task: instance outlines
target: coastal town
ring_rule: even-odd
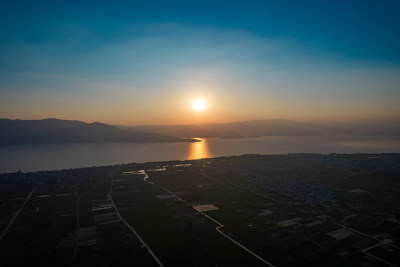
[[[20,172],[0,174],[0,266],[38,265],[155,266],[300,266],[308,265],[347,266],[400,266],[400,201],[398,194],[400,187],[400,154],[290,154],[286,155],[249,155],[193,160],[143,163],[26,173]]]

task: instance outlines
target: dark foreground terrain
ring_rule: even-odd
[[[165,266],[355,266],[400,266],[400,154],[315,155],[309,154],[263,156],[249,155],[179,162],[162,162],[31,173],[0,174],[0,266]]]

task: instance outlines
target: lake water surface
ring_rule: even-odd
[[[276,154],[299,153],[320,153],[324,154],[333,153],[400,153],[400,137],[352,136],[308,136],[306,137],[269,137],[238,139],[223,139],[217,138],[205,139],[197,143],[79,143],[57,144],[42,144],[20,145],[0,146],[0,172],[52,170],[57,169],[108,165],[125,163],[193,159],[248,154]]]

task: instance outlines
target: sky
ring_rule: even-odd
[[[153,1],[14,1],[2,0],[0,4],[0,117],[16,119],[58,118],[126,125],[159,124],[190,124],[206,122],[226,122],[262,119],[286,119],[303,121],[326,120],[349,120],[368,119],[391,120],[400,118],[400,0],[326,1]],[[197,99],[203,99],[207,107],[200,112],[193,109],[191,103]]]

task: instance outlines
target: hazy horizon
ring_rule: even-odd
[[[103,121],[88,121],[77,119],[58,118],[52,117],[46,117],[29,119],[25,118],[11,118],[1,117],[0,120],[31,120],[35,121],[46,120],[59,120],[74,121],[78,121],[90,124],[93,123],[102,123],[111,125],[116,126],[126,127],[145,126],[185,126],[207,124],[222,124],[241,123],[259,121],[290,121],[294,122],[315,123],[322,123],[326,122],[326,123],[330,122],[335,123],[335,122],[340,123],[359,123],[378,122],[387,123],[396,122],[400,121],[400,118],[386,119],[381,120],[370,118],[360,119],[328,120],[330,119],[322,120],[295,120],[283,118],[270,118],[246,120],[236,121],[228,121],[218,122],[208,121],[197,123],[193,123],[181,124],[177,123],[165,124],[130,124],[132,125],[124,124],[116,124],[110,123]]]
[[[279,118],[298,121],[371,119],[378,120],[394,120],[400,118],[400,61],[399,2],[374,3],[365,1],[321,3],[317,1],[293,3],[252,1],[244,3],[204,1],[196,3],[152,1],[148,2],[84,3],[71,1],[61,4],[48,1],[29,2],[3,1],[0,10],[0,117],[38,119],[48,117],[92,122],[97,121],[117,125],[167,125],[229,122]],[[205,102],[201,111],[194,109],[192,105],[197,98]]]

